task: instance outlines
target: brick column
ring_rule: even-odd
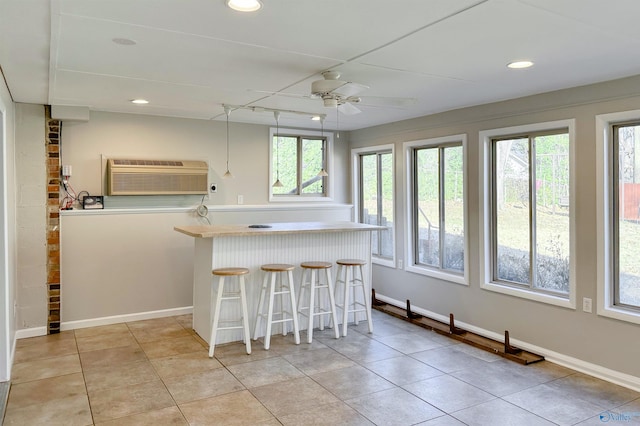
[[[60,333],[60,238],[59,223],[60,195],[61,191],[60,184],[60,142],[61,122],[50,118],[50,106],[46,106],[46,139],[47,163],[47,278],[48,314],[47,326],[48,334]]]

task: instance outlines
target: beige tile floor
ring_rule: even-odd
[[[347,425],[553,425],[602,425],[601,415],[615,423],[624,415],[629,419],[624,424],[640,424],[640,394],[547,362],[524,366],[468,346],[379,312],[374,312],[374,334],[368,334],[366,323],[351,327],[347,337],[336,340],[330,331],[314,332],[314,343],[295,345],[291,336],[274,336],[268,352],[256,341],[251,355],[247,355],[241,343],[218,345],[215,359],[209,359],[206,345],[191,329],[191,315],[126,323],[64,332],[60,334],[20,340],[17,345],[12,382],[4,425]]]

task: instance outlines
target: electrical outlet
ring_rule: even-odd
[[[592,313],[592,300],[593,299],[584,297],[583,300],[583,311],[588,313]]]
[[[216,183],[212,183],[211,185],[210,183],[210,189],[211,193],[216,193],[218,189],[218,185]]]
[[[243,203],[243,195],[238,195],[237,198],[237,203],[238,205],[242,205]]]
[[[399,269],[403,269],[403,260],[401,259],[399,260],[398,261],[398,267]]]

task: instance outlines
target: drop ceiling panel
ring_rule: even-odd
[[[17,102],[89,106],[94,110],[133,112],[184,117],[224,119],[222,104],[249,105],[327,114],[326,128],[356,129],[462,107],[481,104],[632,75],[640,74],[640,28],[635,22],[640,13],[638,0],[406,0],[399,2],[384,0],[267,0],[264,9],[255,14],[242,14],[229,10],[221,0],[0,0],[0,60],[10,91]],[[321,101],[300,97],[309,94],[311,84],[327,68],[341,72],[341,79],[371,86],[361,96],[416,97],[419,102],[407,109],[358,105],[362,114],[341,117],[337,124],[334,111],[324,108]],[[239,110],[230,120],[270,124],[273,115]],[[505,67],[507,61],[528,57],[536,63],[532,69],[513,71]],[[306,117],[282,116],[289,126],[313,128]],[[147,97],[152,103],[139,108],[128,101],[135,97]],[[111,41],[116,37],[136,40],[136,46],[120,46]],[[279,90],[299,96],[291,98],[260,93]]]
[[[222,104],[232,97],[239,104],[250,102],[254,95],[244,91],[239,93],[221,89],[207,88],[196,86],[166,84],[158,82],[63,71],[58,73],[56,85],[55,104],[62,105],[87,105],[94,110],[117,111],[143,113],[154,113],[159,110],[164,115],[189,116],[208,119],[216,115],[223,114]],[[135,105],[129,101],[135,98],[145,98],[151,102],[147,105]]]
[[[632,37],[640,42],[640,25],[638,25],[638,0],[616,0],[605,2],[601,0],[518,0],[525,4],[542,9],[562,16],[567,19],[574,20],[608,32],[612,35],[616,35],[621,38]]]
[[[82,0],[67,0],[61,3],[60,14],[98,18],[117,23],[128,23],[145,27],[199,35],[312,55],[346,60],[380,46],[418,28],[480,2],[476,0],[404,0],[400,3],[385,0],[328,0],[318,1],[282,0],[265,2],[265,8],[254,14],[242,14],[227,8],[222,0],[168,0],[152,1],[110,0],[106,2],[89,2]]]
[[[247,90],[248,81],[265,90],[277,90],[293,81],[303,78],[321,69],[335,65],[335,61],[289,53],[281,51],[198,36],[74,17],[63,16],[58,44],[57,69],[126,77],[193,85],[221,87],[228,89]],[[137,44],[132,46],[118,45],[111,40],[115,37],[123,37],[135,40]]]
[[[43,103],[47,99],[48,89],[49,55],[49,33],[50,17],[48,0],[16,1],[0,0],[0,64],[12,95],[16,102],[32,103]]]
[[[569,70],[575,58],[587,59],[614,51],[623,52],[634,44],[592,29],[583,24],[522,3],[497,1],[484,4],[450,19],[445,23],[433,26],[391,46],[360,58],[361,62],[379,66],[392,67],[435,75],[474,81],[498,81],[521,78],[517,73],[504,67],[507,63],[519,59],[532,59],[535,63],[535,67],[527,71],[527,84],[544,79],[560,70],[569,77],[584,76],[583,81],[590,79],[598,80],[611,74],[606,67]],[[634,64],[637,70],[640,65],[640,57],[623,59]],[[563,86],[550,79],[547,90]],[[627,75],[623,70],[613,77]],[[404,54],[412,51],[421,53],[413,55]]]

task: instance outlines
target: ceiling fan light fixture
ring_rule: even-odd
[[[259,0],[226,0],[227,6],[232,9],[241,12],[253,12],[257,11],[262,8],[262,2]]]
[[[524,69],[533,66],[533,61],[523,60],[522,61],[518,61],[510,62],[507,66],[508,68],[515,69]]]
[[[329,97],[323,99],[324,105],[326,107],[330,107],[334,108],[338,106],[338,100],[335,98]]]

